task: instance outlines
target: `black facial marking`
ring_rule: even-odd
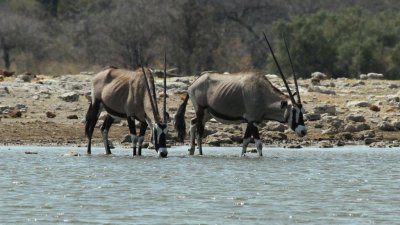
[[[153,130],[153,139],[155,148],[157,152],[160,147],[165,148],[166,146],[166,135],[163,131],[160,135],[158,135],[158,131],[156,127],[154,127]],[[157,125],[160,129],[164,130],[167,126],[166,124],[157,124]]]
[[[291,129],[294,130],[295,130],[296,126],[297,126],[296,121],[296,111],[293,107],[292,112],[292,119],[291,123],[292,121],[291,125]]]
[[[286,101],[281,101],[281,107],[280,105],[281,109],[288,107],[286,106],[288,106],[288,102]]]

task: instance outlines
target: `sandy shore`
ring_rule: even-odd
[[[294,133],[285,127],[275,123],[265,123],[261,132],[265,146],[271,145],[289,147],[315,145],[328,147],[337,145],[356,144],[365,144],[377,146],[396,147],[400,138],[400,122],[397,121],[400,115],[399,98],[400,82],[385,80],[353,80],[344,79],[322,80],[314,85],[310,79],[300,80],[300,90],[309,121],[305,121],[308,128],[308,135],[303,138],[296,137]],[[77,75],[67,75],[55,77],[40,75],[26,82],[14,77],[5,78],[0,84],[0,145],[49,145],[86,146],[86,139],[84,133],[84,118],[88,105],[87,97],[90,93],[90,82],[92,74],[81,74]],[[244,125],[222,125],[216,122],[209,122],[205,125],[208,136],[203,141],[210,145],[230,145],[239,146],[243,133]],[[168,78],[168,111],[172,116],[181,102],[184,91],[194,78],[190,77]],[[130,147],[130,143],[122,143],[129,131],[125,120],[112,126],[109,136],[115,146]],[[170,121],[170,145],[182,145],[176,142],[176,134]],[[93,143],[98,146],[102,145],[99,127],[94,134]],[[284,88],[281,80],[272,76],[270,80],[280,88]],[[187,122],[193,116],[193,111],[189,103],[186,116]],[[71,100],[64,96],[68,93],[72,95]],[[145,139],[149,141],[149,131]],[[156,80],[157,84],[161,84],[161,80]]]

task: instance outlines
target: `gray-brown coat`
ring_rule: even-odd
[[[92,98],[86,118],[86,134],[89,140],[88,149],[88,154],[91,154],[91,139],[94,127],[97,121],[100,112],[103,107],[108,114],[101,129],[103,140],[107,154],[111,154],[108,139],[108,131],[112,123],[115,118],[125,118],[127,119],[133,142],[134,148],[133,154],[136,155],[136,144],[139,143],[139,156],[141,153],[141,147],[144,137],[144,133],[148,124],[153,132],[154,144],[157,150],[161,156],[166,156],[167,153],[165,136],[167,131],[166,126],[161,119],[156,103],[154,79],[149,69],[140,69],[133,71],[114,68],[109,68],[100,72],[93,77],[92,84]],[[136,137],[136,132],[135,119],[141,123],[140,134]],[[146,82],[146,76],[148,81]]]
[[[197,134],[197,142],[200,154],[202,154],[201,139],[204,129],[204,125],[210,118],[214,118],[218,121],[224,123],[239,123],[244,122],[248,124],[246,130],[243,140],[243,144],[242,155],[244,155],[251,136],[254,137],[260,155],[262,155],[262,144],[259,135],[258,128],[258,124],[265,120],[272,120],[284,123],[289,122],[290,127],[300,136],[304,136],[306,132],[303,119],[303,111],[296,105],[293,106],[289,97],[283,94],[280,90],[273,86],[266,77],[252,73],[232,74],[227,74],[205,73],[198,78],[188,89],[187,97],[179,108],[175,118],[175,127],[178,132],[178,137],[182,140],[185,135],[184,115],[187,102],[190,99],[196,111],[196,117],[191,120],[191,125],[190,132],[191,136],[190,149],[190,154],[194,154],[196,132]]]

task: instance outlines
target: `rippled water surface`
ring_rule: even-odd
[[[260,158],[254,153],[245,158],[239,157],[241,148],[204,148],[205,156],[187,157],[186,147],[169,148],[169,159],[158,159],[153,151],[145,150],[144,156],[132,158],[130,149],[114,149],[112,156],[105,156],[102,148],[92,149],[92,156],[86,156],[84,148],[58,147],[31,147],[1,146],[0,151],[0,224],[198,224],[400,224],[400,149],[371,149],[367,147],[348,147],[333,149],[304,148],[295,150],[276,148],[264,148],[264,157]],[[63,157],[70,149],[83,154],[79,157]],[[25,154],[28,150],[38,154]]]

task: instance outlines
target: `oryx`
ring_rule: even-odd
[[[244,135],[243,142],[242,155],[245,155],[251,136],[253,136],[259,155],[262,156],[262,141],[261,141],[258,128],[260,123],[265,120],[277,121],[288,124],[291,129],[295,131],[298,136],[304,136],[307,132],[304,122],[303,117],[304,110],[301,103],[296,77],[294,74],[297,97],[297,102],[294,97],[286,81],[285,77],[279,68],[289,96],[283,94],[280,90],[273,86],[269,80],[264,76],[253,73],[237,74],[227,74],[207,73],[203,74],[196,80],[191,85],[188,89],[185,99],[178,109],[175,118],[175,128],[178,133],[178,137],[182,142],[186,133],[186,127],[184,117],[187,103],[189,98],[194,106],[196,117],[190,121],[190,154],[194,154],[196,134],[197,132],[197,142],[200,156],[202,153],[202,137],[205,124],[210,118],[214,118],[218,121],[224,123],[247,123],[247,127]],[[278,67],[279,65],[273,55]]]
[[[154,78],[149,68],[143,68],[133,71],[112,67],[104,70],[95,75],[92,80],[92,99],[86,115],[86,122],[85,131],[88,141],[87,153],[91,155],[91,140],[94,128],[102,108],[106,109],[107,115],[101,128],[101,132],[106,154],[111,154],[108,138],[108,132],[115,118],[125,118],[127,119],[133,145],[133,155],[136,155],[136,149],[138,143],[138,155],[141,155],[141,150],[145,132],[149,125],[152,132],[152,140],[156,150],[161,157],[166,157],[168,153],[166,146],[167,125],[166,110],[166,96],[164,93],[163,110],[163,120],[162,120],[158,109],[154,82]],[[140,129],[139,136],[137,136],[136,129],[135,120],[140,121]],[[166,92],[166,78],[164,75],[164,92]]]

